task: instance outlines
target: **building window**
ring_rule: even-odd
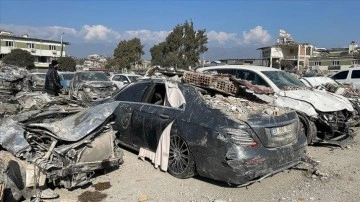
[[[290,49],[290,54],[294,54],[294,49]]]
[[[27,43],[27,47],[30,49],[34,49],[35,45],[34,47],[34,43]]]
[[[52,45],[49,45],[49,50],[56,50],[56,46]]]
[[[321,61],[315,61],[314,64],[316,66],[321,66]]]
[[[332,65],[340,65],[340,62],[338,61],[332,61]]]
[[[13,41],[6,41],[6,46],[9,47],[13,47]]]

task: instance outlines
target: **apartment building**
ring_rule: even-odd
[[[12,33],[8,31],[0,30],[0,61],[8,54],[14,49],[22,49],[28,51],[31,55],[35,56],[35,61],[34,63],[37,68],[48,68],[49,62],[50,64],[52,60],[62,56],[66,56],[66,46],[71,43],[62,41],[62,36],[60,41],[48,40],[44,39],[32,38],[27,35],[17,36]]]

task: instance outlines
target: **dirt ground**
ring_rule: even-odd
[[[61,202],[86,201],[92,202],[99,201],[113,202],[126,201],[150,201],[148,202],[162,201],[166,202],[173,201],[206,201],[214,202],[255,201],[290,201],[294,202],[319,201],[335,202],[337,201],[356,202],[360,201],[360,135],[358,135],[353,143],[344,148],[322,147],[308,147],[308,151],[309,155],[319,162],[318,173],[314,175],[308,172],[301,170],[290,170],[279,173],[260,182],[247,187],[239,188],[230,187],[226,184],[198,177],[183,180],[172,177],[171,175],[154,168],[150,162],[138,159],[135,153],[125,150],[125,162],[121,168],[101,176],[95,178],[92,185],[82,189],[81,188],[70,191],[63,189],[57,189],[56,192],[61,195],[59,199],[49,201]]]

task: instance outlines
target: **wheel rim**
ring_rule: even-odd
[[[176,174],[180,174],[182,173],[188,168],[189,164],[189,158],[190,152],[186,143],[183,139],[178,136],[172,136],[171,139],[170,143],[169,162],[169,168],[172,172]]]

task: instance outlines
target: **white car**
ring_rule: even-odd
[[[110,80],[117,85],[118,88],[120,89],[129,84],[133,82],[142,77],[141,75],[133,74],[114,74],[110,76]]]
[[[331,78],[339,82],[339,83],[350,84],[355,85],[359,90],[360,88],[360,67],[353,67],[355,68],[350,68],[347,70],[343,70],[338,72],[331,76]]]
[[[349,100],[342,96],[315,89],[311,89],[306,86],[298,79],[286,72],[276,69],[268,67],[243,65],[227,65],[223,66],[219,66],[205,67],[196,69],[197,72],[205,72],[219,74],[229,74],[234,76],[239,80],[248,81],[247,88],[252,89],[251,92],[260,99],[271,104],[282,107],[287,107],[297,111],[309,143],[314,142],[332,142],[334,138],[337,138],[345,134],[346,138],[351,136],[347,123],[351,120],[354,115],[354,110]]]

